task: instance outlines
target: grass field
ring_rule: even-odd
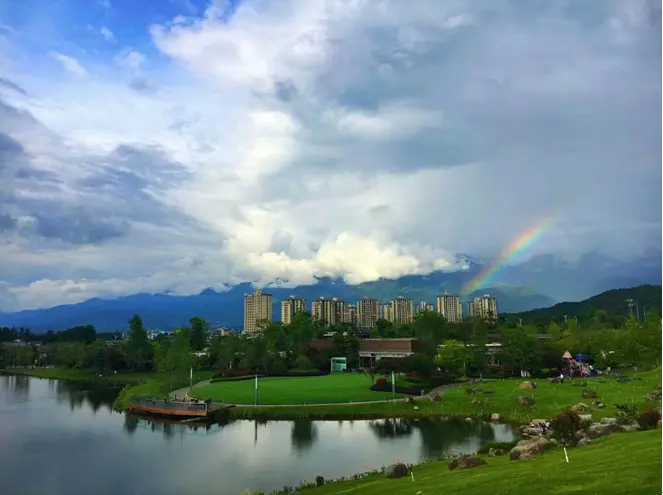
[[[370,391],[371,381],[365,375],[353,373],[341,373],[324,376],[308,377],[263,378],[259,379],[259,404],[322,404],[385,400],[393,398],[391,392],[376,392]],[[255,384],[253,380],[238,381],[234,380],[213,383],[196,388],[191,395],[204,399],[211,398],[216,401],[240,404],[254,404]],[[404,397],[397,393],[396,397]]]
[[[459,416],[488,417],[494,412],[509,420],[522,421],[537,418],[549,418],[566,408],[582,402],[590,406],[588,411],[596,419],[604,417],[614,417],[617,413],[616,404],[634,404],[640,411],[654,405],[645,401],[645,396],[653,392],[654,388],[661,383],[661,368],[653,371],[631,375],[633,381],[620,384],[615,378],[580,380],[574,382],[587,382],[587,388],[574,387],[568,379],[564,384],[554,385],[545,380],[533,380],[538,386],[532,391],[519,389],[520,380],[508,380],[462,386],[446,391],[440,404],[425,400],[417,401],[416,408],[403,402],[348,405],[339,405],[331,407],[302,406],[297,408],[296,417],[335,419],[345,417],[402,417]],[[283,419],[295,415],[295,411],[269,407],[251,408],[236,407],[230,413],[235,417]],[[603,410],[591,405],[593,400],[580,397],[583,390],[590,390],[597,393],[597,398],[607,406]],[[532,407],[518,405],[518,396],[532,396],[536,402]],[[491,394],[467,394],[467,388],[479,388]],[[247,389],[252,393],[252,381]],[[478,399],[482,403],[472,403]]]
[[[446,462],[435,462],[413,468],[414,481],[409,477],[393,480],[385,478],[381,475],[372,475],[357,481],[342,481],[299,492],[308,495],[331,495],[335,494],[354,495],[431,495],[441,493],[472,495],[521,495],[525,494],[550,495],[574,494],[591,495],[647,495],[661,493],[661,430],[614,435],[599,439],[592,445],[569,450],[569,464],[565,462],[561,449],[552,450],[530,461],[509,461],[508,456],[487,458],[488,465],[473,469],[458,471],[449,471]]]

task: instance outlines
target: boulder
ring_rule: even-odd
[[[466,469],[478,467],[487,464],[486,460],[476,457],[462,455],[450,461],[448,465],[450,470],[462,469]]]
[[[561,384],[562,382],[560,378],[558,377],[554,377],[549,380],[551,384]]]
[[[586,412],[589,408],[588,404],[582,403],[578,403],[570,408],[577,413],[582,413]]]
[[[597,393],[591,390],[583,390],[581,394],[582,398],[595,398],[597,397]]]
[[[605,408],[605,404],[603,402],[596,400],[592,402],[592,405],[598,408],[598,409],[602,409]]]
[[[437,402],[441,401],[441,396],[437,393],[436,393],[431,396],[431,401],[436,402]]]
[[[388,466],[385,470],[385,477],[394,479],[397,478],[401,478],[406,477],[409,473],[408,467],[402,463],[396,463]]]
[[[522,390],[532,390],[536,389],[536,384],[533,382],[529,381],[525,381],[519,385],[519,389]]]
[[[628,433],[638,431],[639,428],[638,425],[615,425],[619,430],[619,431]]]
[[[592,439],[610,435],[611,434],[621,430],[618,425],[613,425],[597,423],[593,423],[587,428],[586,433],[588,438]]]
[[[578,441],[576,445],[579,446],[589,445],[589,444],[593,443],[593,440],[589,439],[591,438],[583,437]]]
[[[505,451],[503,449],[495,448],[489,448],[488,455],[490,457],[501,456],[505,455]]]
[[[601,419],[600,423],[606,425],[616,425],[617,423],[617,422],[616,418],[611,418],[607,417],[602,419]]]
[[[499,414],[497,413],[493,413],[491,416],[491,421],[496,422],[501,420],[501,418]]]
[[[407,396],[405,399],[405,403],[408,404],[414,404],[415,402],[414,398],[411,396]]]
[[[541,429],[536,427],[528,427],[522,430],[523,434],[524,435],[532,437],[533,437],[537,436],[541,434]]]
[[[522,406],[531,406],[535,404],[535,400],[533,398],[525,396],[520,396],[518,399],[518,403]]]
[[[509,453],[510,460],[528,460],[538,455],[545,450],[547,450],[555,445],[550,439],[542,436],[540,436],[526,440],[521,440]]]
[[[592,414],[581,414],[579,415],[578,415],[581,421],[586,423],[591,422],[592,418]]]

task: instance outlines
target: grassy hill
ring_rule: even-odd
[[[589,320],[598,311],[603,311],[612,316],[623,318],[629,317],[631,311],[626,301],[631,298],[639,307],[640,318],[644,318],[644,313],[653,311],[661,316],[661,305],[662,289],[660,285],[643,285],[626,289],[620,289],[610,290],[579,302],[562,302],[549,307],[537,309],[519,313],[505,314],[505,318],[522,318],[524,323],[539,324],[545,325],[553,321],[560,322],[564,321],[565,314],[569,318],[577,318],[580,323]],[[636,308],[633,306],[633,313],[637,314]]]

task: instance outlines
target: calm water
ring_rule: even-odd
[[[449,451],[473,452],[484,442],[512,440],[514,431],[508,426],[459,422],[398,421],[278,421],[271,422],[237,421],[221,426],[191,428],[187,426],[152,422],[111,411],[115,391],[109,390],[85,390],[78,385],[57,381],[15,376],[0,376],[0,492],[15,495],[147,495],[236,495],[248,488],[267,492],[321,475],[327,477],[345,476],[400,460],[412,462],[439,457]]]

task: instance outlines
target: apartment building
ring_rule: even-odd
[[[498,315],[498,310],[497,299],[488,295],[484,295],[483,297],[477,297],[468,303],[468,316],[496,322]]]
[[[327,299],[323,297],[316,301],[312,301],[312,315],[313,319],[325,321],[330,325],[334,325],[345,322],[350,322],[346,320],[351,317],[351,312],[348,303],[337,298]]]
[[[382,318],[381,311],[381,306],[377,300],[370,298],[364,298],[356,302],[356,309],[357,326],[361,328],[374,328],[378,319]]]
[[[282,314],[281,320],[284,325],[288,325],[292,324],[293,316],[297,313],[306,311],[306,300],[302,298],[298,298],[293,295],[288,299],[281,301],[281,316]]]
[[[413,320],[414,312],[414,308],[412,300],[399,297],[391,302],[393,316],[392,322],[398,324],[411,324]]]
[[[421,301],[417,307],[417,313],[420,313],[428,311],[434,311],[434,305],[432,304],[426,303],[425,301]]]
[[[380,309],[381,318],[389,321],[393,321],[394,317],[393,312],[394,314],[392,303],[386,303],[382,305],[381,306],[381,311]]]
[[[449,322],[457,323],[462,321],[462,305],[459,296],[444,292],[446,293],[437,297],[437,312],[443,316]]]
[[[256,290],[254,294],[245,294],[244,305],[244,332],[248,334],[255,334],[261,330],[261,324],[264,322],[272,323],[273,319],[272,295],[264,293],[260,290]]]

